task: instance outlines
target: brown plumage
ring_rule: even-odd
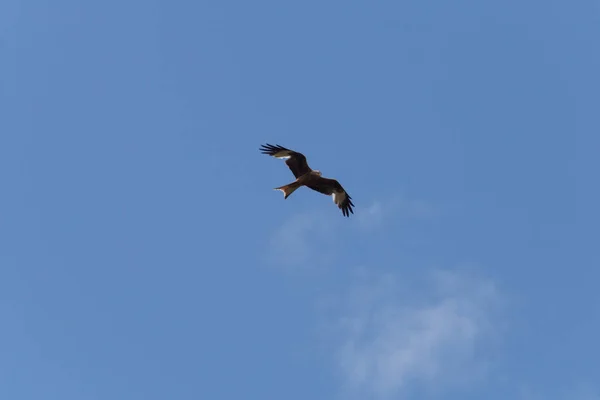
[[[308,166],[306,158],[303,154],[278,145],[273,145],[267,144],[261,146],[260,151],[265,154],[278,158],[286,159],[286,164],[297,179],[292,183],[276,188],[284,193],[284,199],[286,199],[296,190],[301,186],[305,186],[316,191],[327,195],[331,195],[335,204],[340,208],[344,216],[349,217],[350,213],[354,213],[352,199],[339,183],[337,180],[325,178],[321,176],[321,172],[317,170],[313,170]]]

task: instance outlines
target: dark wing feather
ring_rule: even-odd
[[[347,193],[337,180],[320,177],[309,181],[306,186],[314,190],[327,195],[331,195],[336,193],[336,196],[340,196],[341,200],[336,203],[341,210],[344,216],[349,217],[350,213],[354,214],[352,207],[354,207],[351,196]]]
[[[297,178],[311,171],[311,168],[308,166],[306,158],[303,154],[286,148],[278,145],[265,144],[267,145],[261,145],[260,151],[265,154],[275,157],[281,158],[286,157],[290,157],[286,160],[286,164],[292,172],[296,178]]]

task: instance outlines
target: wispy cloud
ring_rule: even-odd
[[[395,275],[382,275],[378,277],[363,275],[360,280],[368,282],[355,285],[345,296],[336,321],[336,336],[339,342],[335,355],[339,373],[346,393],[354,393],[356,398],[367,397],[388,398],[418,386],[425,387],[431,382],[439,386],[445,383],[464,383],[479,376],[485,369],[486,361],[479,352],[479,345],[488,342],[493,336],[494,313],[499,299],[497,291],[492,282],[468,277],[458,273],[437,271],[418,290],[402,285]]]
[[[336,240],[335,233],[335,227],[330,218],[316,213],[306,213],[295,215],[283,222],[276,231],[272,234],[268,244],[269,262],[287,269],[309,269],[315,267],[320,267],[332,263],[335,255],[334,251]]]
[[[405,196],[397,194],[388,196],[384,199],[380,200],[373,200],[370,205],[357,210],[357,219],[362,227],[371,229],[376,228],[380,228],[384,222],[398,218],[404,219],[421,218],[428,218],[436,215],[437,210],[432,205],[420,200],[410,199]]]
[[[534,389],[528,386],[521,388],[519,399],[522,400],[600,400],[600,391],[595,387],[589,384],[581,384],[577,385],[572,385],[567,388],[558,390],[555,388],[549,394],[546,387],[542,391]]]
[[[348,260],[343,261],[344,268],[337,269],[333,292],[320,305],[326,304],[324,328],[330,338],[327,342],[346,398],[374,398],[385,399],[432,387],[469,383],[485,374],[489,352],[487,348],[482,352],[480,346],[492,343],[495,338],[496,312],[501,299],[493,282],[456,271],[431,271],[422,282],[417,278],[410,281],[396,272],[388,274],[377,268],[359,269],[356,276],[348,275]],[[271,261],[285,267],[304,270],[336,264],[336,256],[344,257],[345,252],[337,252],[338,243],[347,244],[347,226],[355,221],[340,218],[336,213],[320,214],[312,212],[291,217],[274,233],[270,242]],[[383,229],[389,221],[410,218],[428,218],[436,214],[436,210],[423,202],[408,199],[402,196],[392,196],[383,201],[375,201],[355,214],[359,227]],[[332,294],[341,289],[340,297]]]

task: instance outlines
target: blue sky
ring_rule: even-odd
[[[596,1],[463,1],[287,2],[107,1],[99,2],[7,0],[0,3],[0,173],[3,189],[0,204],[0,398],[21,399],[444,399],[591,400],[600,398],[600,321],[597,160],[600,128],[600,7]],[[346,220],[328,197],[301,188],[286,200],[273,188],[293,181],[283,162],[259,154],[258,147],[269,141],[303,152],[312,167],[340,181],[354,199],[356,213]]]

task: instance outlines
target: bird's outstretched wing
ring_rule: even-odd
[[[351,196],[347,193],[337,180],[319,177],[310,181],[306,186],[314,190],[327,195],[331,195],[335,204],[341,209],[344,216],[349,217],[349,213],[353,213],[352,207],[354,207]]]
[[[265,144],[267,145],[261,145],[260,151],[265,154],[278,158],[285,159],[287,165],[294,175],[297,178],[311,171],[311,168],[308,166],[306,157],[302,154],[278,145]]]

